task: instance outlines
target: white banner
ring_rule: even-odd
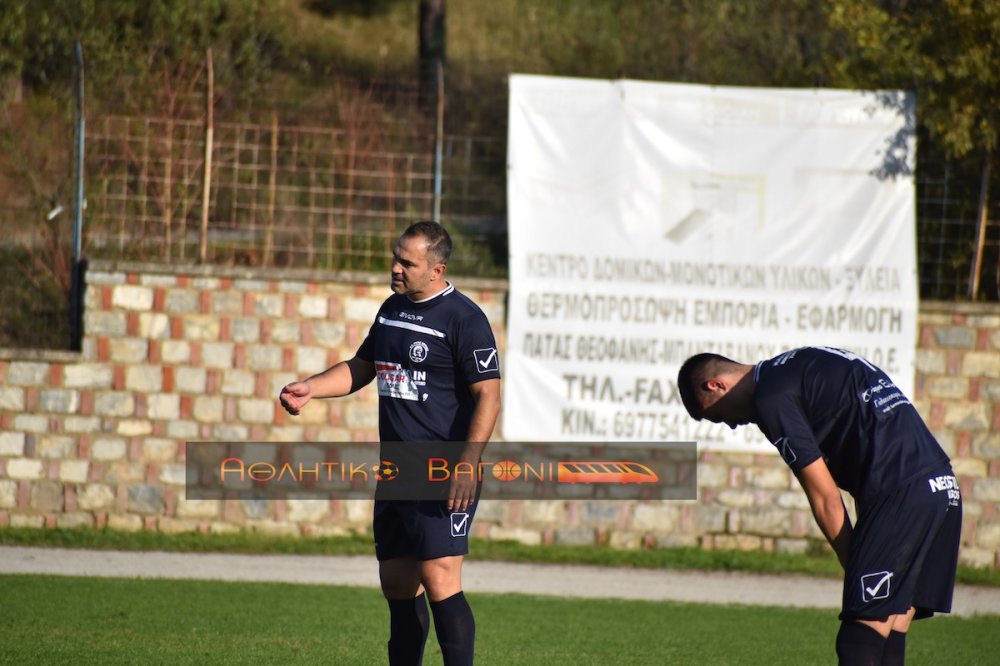
[[[768,447],[753,427],[735,431],[688,418],[674,386],[678,368],[688,356],[708,350],[749,364],[802,345],[840,346],[858,352],[885,369],[899,386],[912,395],[917,305],[912,119],[913,97],[902,93],[731,88],[624,81],[605,81],[517,75],[510,79],[508,199],[510,258],[510,292],[503,428],[506,439],[530,441],[694,440],[712,446]]]

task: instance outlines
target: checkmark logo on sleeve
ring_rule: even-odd
[[[494,347],[487,349],[480,349],[474,350],[474,357],[477,363],[477,370],[482,373],[499,370],[497,351]]]
[[[893,572],[884,571],[865,575],[861,578],[863,593],[863,601],[867,602],[876,599],[883,599],[889,597],[890,585],[890,579],[894,576]]]

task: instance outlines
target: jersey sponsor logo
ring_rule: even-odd
[[[429,352],[429,346],[424,342],[419,340],[412,343],[409,348],[409,359],[415,363],[423,362],[426,359]]]
[[[450,514],[451,537],[463,537],[467,535],[469,523],[469,514],[464,512],[454,512]]]
[[[797,456],[794,450],[791,448],[790,443],[787,437],[781,437],[773,443],[778,450],[783,460],[789,465],[793,463],[797,460]]]
[[[409,313],[404,311],[396,312],[398,318],[405,319],[412,321],[421,321],[424,319],[423,315],[417,315]]]
[[[398,399],[420,401],[419,391],[409,371],[397,363],[382,361],[375,362],[378,395]]]
[[[875,600],[888,598],[890,593],[891,585],[891,579],[895,573],[888,571],[866,574],[861,577],[862,595],[862,600],[866,603]]]
[[[949,506],[957,506],[961,498],[960,490],[960,486],[956,478],[952,475],[942,475],[928,479],[931,493],[946,492],[949,499]]]
[[[496,348],[489,348],[474,350],[474,358],[476,362],[478,373],[484,373],[499,370],[499,361]]]

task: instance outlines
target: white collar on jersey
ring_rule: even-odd
[[[418,300],[409,299],[409,297],[407,297],[412,303],[416,304],[420,304],[428,302],[434,299],[452,292],[454,290],[454,286],[448,281],[446,281],[446,288],[439,292],[431,296],[424,299]]]

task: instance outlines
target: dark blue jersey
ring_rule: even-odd
[[[850,492],[862,507],[883,493],[897,489],[921,474],[949,465],[948,458],[908,399],[880,368],[851,352],[827,347],[805,347],[788,352],[758,364],[753,371],[756,384],[754,397],[755,421],[766,437],[773,443],[792,470],[798,471],[823,456],[838,487]]]
[[[403,295],[394,294],[383,303],[367,337],[358,351],[358,357],[375,364],[379,406],[380,439],[384,441],[462,441],[466,440],[475,404],[469,387],[476,382],[500,377],[498,352],[493,334],[486,316],[476,304],[449,284],[445,290],[428,299],[416,302]]]

